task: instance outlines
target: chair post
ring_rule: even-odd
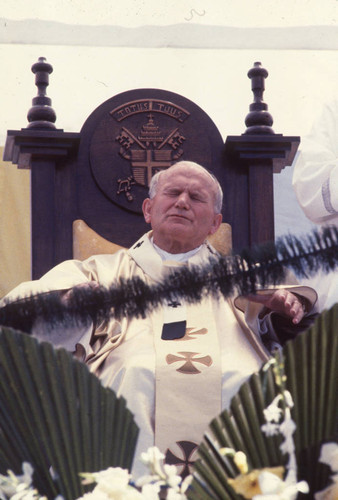
[[[51,105],[51,99],[46,96],[46,88],[49,83],[49,75],[53,70],[52,66],[41,56],[37,62],[32,67],[32,71],[35,75],[35,83],[38,89],[38,95],[32,99],[32,106],[29,110],[27,116],[29,123],[26,128],[19,130],[8,130],[3,158],[22,168],[31,169],[31,206],[32,244],[32,278],[37,279],[57,263],[72,257],[72,249],[57,244],[59,234],[65,230],[65,220],[73,209],[75,202],[75,194],[69,186],[67,198],[61,193],[65,192],[64,186],[70,183],[71,158],[76,156],[80,140],[80,133],[66,133],[61,129],[57,129],[55,125],[56,115]]]
[[[261,63],[257,62],[252,69],[247,73],[252,82],[252,90],[254,94],[254,101],[250,106],[250,111],[245,120],[247,127],[246,131],[240,136],[228,136],[225,145],[225,153],[232,166],[233,175],[238,177],[245,186],[246,198],[239,201],[238,210],[242,212],[243,226],[238,229],[233,226],[235,244],[237,248],[243,246],[251,246],[269,241],[274,241],[274,209],[273,186],[273,173],[280,173],[283,168],[292,164],[300,141],[300,137],[288,137],[281,134],[275,134],[272,128],[273,120],[267,105],[263,100],[264,82],[268,74],[267,70],[261,67]]]

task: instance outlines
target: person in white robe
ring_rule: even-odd
[[[314,123],[309,134],[301,140],[300,151],[294,166],[292,183],[298,201],[308,219],[318,225],[338,225],[338,100],[333,100],[325,104],[318,118]],[[319,273],[312,281],[315,285],[320,297],[319,310],[328,309],[338,301],[338,276],[336,271],[329,274]]]
[[[132,411],[140,431],[132,472],[135,478],[147,472],[139,459],[142,452],[155,444],[165,455],[167,463],[175,463],[184,476],[189,472],[189,466],[195,458],[197,448],[211,420],[227,407],[242,383],[269,358],[268,346],[275,346],[287,338],[294,336],[308,325],[317,296],[311,288],[298,286],[294,280],[285,288],[272,289],[258,295],[233,299],[206,297],[199,304],[188,304],[183,300],[165,303],[142,319],[115,319],[81,328],[73,327],[66,329],[37,320],[31,332],[40,339],[67,349],[88,365],[104,384],[126,399],[128,408]],[[150,187],[149,196],[143,203],[144,218],[153,228],[128,250],[121,250],[115,254],[94,256],[84,261],[67,261],[55,267],[39,280],[22,284],[5,297],[13,300],[32,294],[59,289],[64,301],[69,300],[74,286],[109,286],[120,278],[140,278],[151,286],[181,266],[201,266],[218,254],[206,238],[217,230],[221,222],[222,192],[217,180],[201,166],[191,162],[180,162],[154,176]]]

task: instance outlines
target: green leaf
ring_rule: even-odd
[[[292,417],[296,423],[295,442],[299,480],[303,479],[307,481],[310,487],[310,497],[328,484],[329,469],[318,462],[321,443],[336,440],[338,401],[337,381],[338,380],[338,303],[328,311],[324,311],[316,320],[313,326],[294,340],[287,343],[283,350],[286,377],[286,389],[291,393],[294,403]],[[246,455],[251,468],[271,467],[285,464],[287,456],[281,454],[279,447],[281,442],[281,437],[266,437],[260,427],[264,422],[263,411],[280,391],[274,380],[273,369],[270,365],[267,371],[262,368],[257,374],[253,374],[242,386],[231,402],[230,409],[224,411],[212,421],[198,450],[199,458],[195,465],[194,479],[188,498],[192,500],[203,498],[202,491],[208,492],[206,498],[227,500],[241,497],[235,494],[226,481],[237,474],[233,466],[220,458],[219,448],[228,447],[243,451]]]
[[[8,328],[0,328],[0,472],[5,473],[10,468],[17,474],[21,473],[21,465],[24,460],[30,462],[34,469],[34,485],[40,493],[52,499],[59,493],[67,500],[73,500],[86,492],[78,473],[100,471],[112,465],[130,469],[135,451],[138,429],[124,399],[116,397],[114,392],[102,386],[98,378],[89,372],[88,368],[63,349],[56,349],[47,342],[40,343],[35,339],[27,335]]]

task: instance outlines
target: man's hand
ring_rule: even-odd
[[[272,293],[268,294],[251,294],[245,297],[249,300],[263,305],[267,308],[282,315],[292,318],[292,323],[297,324],[302,320],[306,312],[305,303],[306,298],[302,302],[302,298],[284,289],[279,289]]]

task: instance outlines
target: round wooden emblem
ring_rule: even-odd
[[[89,150],[90,168],[98,186],[111,201],[131,212],[142,213],[142,203],[146,196],[151,178],[155,173],[168,167],[181,160],[194,161],[213,171],[216,168],[223,145],[223,140],[215,125],[206,113],[191,101],[175,93],[157,89],[139,89],[122,93],[110,99],[97,108],[83,126]]]

